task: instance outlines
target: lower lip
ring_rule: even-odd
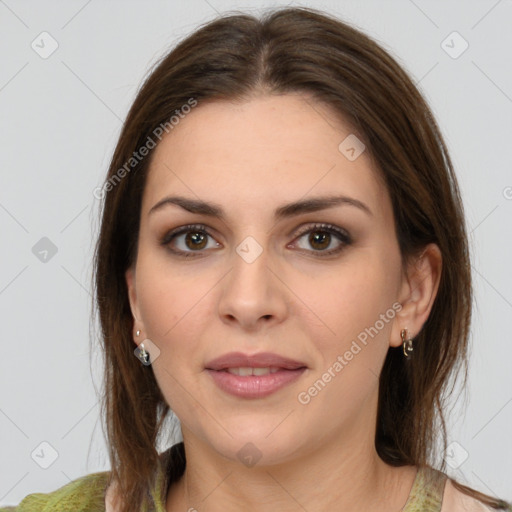
[[[207,369],[207,371],[212,377],[214,381],[220,389],[232,395],[243,398],[263,398],[268,396],[296,380],[302,375],[306,368],[302,368],[295,370],[280,370],[276,372],[260,376],[240,376],[232,374],[226,371],[218,371]]]

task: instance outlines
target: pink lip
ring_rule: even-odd
[[[235,396],[245,398],[263,398],[275,392],[299,378],[307,368],[304,363],[268,352],[251,355],[236,352],[232,352],[219,357],[207,363],[206,369],[221,390]],[[237,368],[240,367],[250,367],[254,368],[275,367],[280,368],[277,372],[259,376],[240,376],[229,373],[226,368]]]
[[[270,373],[266,375],[258,376],[253,375],[249,376],[240,376],[229,373],[227,370],[217,370],[207,369],[207,371],[212,377],[214,381],[220,389],[232,395],[243,398],[263,398],[277,391],[300,377],[307,368],[303,367],[295,370],[288,370],[282,369],[274,373]]]
[[[239,352],[232,352],[223,355],[211,361],[205,365],[206,369],[211,370],[223,370],[228,368],[247,367],[260,368],[272,366],[288,370],[296,370],[308,366],[301,362],[286,358],[270,352],[266,352],[250,355]]]

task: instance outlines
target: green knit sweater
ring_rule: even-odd
[[[109,472],[105,471],[89,474],[77,479],[50,493],[37,493],[28,495],[16,506],[0,508],[0,512],[105,512],[105,496]],[[442,501],[447,475],[435,469],[428,467],[420,467],[415,478],[408,500],[402,512],[440,512]],[[169,482],[163,470],[159,469],[156,476],[154,485],[150,492],[152,503],[150,509],[143,512],[165,512],[165,503]],[[500,510],[512,512],[512,505],[507,503],[508,507]],[[162,458],[168,455],[169,449],[162,454]]]

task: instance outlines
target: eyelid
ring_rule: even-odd
[[[162,245],[166,245],[171,242],[173,238],[186,232],[195,230],[198,231],[202,231],[213,237],[213,236],[210,232],[210,228],[202,224],[190,224],[188,225],[183,225],[165,232],[165,234],[161,238],[160,242]]]
[[[329,231],[333,231],[337,233],[342,237],[346,238],[350,243],[352,240],[351,236],[348,231],[343,228],[337,226],[329,223],[321,222],[309,222],[300,226],[295,236],[299,237],[308,232],[316,230],[320,231],[323,230]]]

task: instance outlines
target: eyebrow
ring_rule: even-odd
[[[369,215],[374,216],[372,212],[366,204],[354,198],[343,196],[321,196],[291,203],[278,207],[274,213],[274,219],[279,220],[296,216],[305,213],[314,212],[339,206],[344,205],[355,207],[363,211]],[[191,213],[200,214],[223,220],[227,219],[220,204],[179,196],[170,196],[162,199],[153,206],[148,213],[148,216],[162,209],[166,206],[172,204],[177,205]]]

